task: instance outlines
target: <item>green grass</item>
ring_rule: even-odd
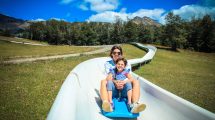
[[[173,52],[165,50],[159,49],[150,64],[145,65],[135,72],[136,73],[152,82],[153,83],[179,96],[210,111],[215,112],[215,89],[214,91],[215,85],[215,53],[203,53],[180,50],[179,52]]]
[[[61,46],[57,46],[53,45],[47,46],[36,46],[20,44],[12,43],[4,41],[0,41],[0,59],[3,60],[14,59],[21,58],[34,57],[49,56],[56,55],[67,54],[80,53],[84,52],[91,51],[98,49],[99,48],[89,47],[71,46],[65,46],[67,45]]]
[[[146,52],[132,45],[128,44],[123,44],[122,46],[123,52],[123,56],[127,59],[138,58],[143,57],[146,53]]]
[[[0,106],[0,120],[14,120],[14,119],[18,120],[45,119],[51,107],[62,84],[71,70],[78,64],[83,61],[93,58],[97,57],[108,56],[109,52],[106,53],[87,56],[74,57],[63,59],[40,61],[30,63],[14,64],[0,64]],[[131,45],[124,45],[122,46],[125,51],[131,50],[136,53],[135,56],[129,52],[125,54],[129,58],[141,57],[146,53]]]
[[[11,120],[15,119],[20,120],[45,119],[51,107],[62,84],[69,73],[75,66],[83,61],[93,58],[97,57],[108,56],[109,52],[105,53],[87,56],[74,57],[63,59],[40,61],[30,63],[14,64],[0,64],[0,112],[0,120]],[[214,87],[215,89],[215,73],[214,75],[215,67],[215,54],[202,53],[186,51],[174,52],[159,49],[151,63],[144,66],[135,72],[154,83],[190,101],[211,111],[215,111],[213,107],[214,106],[215,96]],[[124,56],[129,59],[143,56],[145,52],[131,45],[126,44],[122,46],[124,52]]]
[[[0,64],[0,85],[1,83],[0,92],[1,90],[0,97],[0,111],[1,111],[0,115],[0,119],[4,120],[9,119],[18,119],[22,120],[37,119],[45,119],[52,104],[63,82],[69,73],[76,65],[85,60],[99,56],[107,56],[104,54],[99,54],[101,55],[86,56],[63,59],[44,61],[37,62],[33,63],[29,63],[12,65],[6,65]]]

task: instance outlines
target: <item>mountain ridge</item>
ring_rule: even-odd
[[[13,32],[11,33],[14,33],[19,30],[24,30],[30,26],[30,23],[34,22],[38,22],[37,21],[27,20],[20,19],[13,17],[5,15],[0,13],[0,31],[3,31],[8,30]],[[134,23],[139,25],[140,24],[155,26],[160,27],[161,25],[161,24],[150,18],[145,16],[141,18],[137,16],[130,20]],[[47,21],[42,21],[45,22]],[[73,22],[68,22],[71,23]]]
[[[18,30],[22,29],[26,29],[30,24],[28,21],[24,20],[9,16],[5,15],[0,13],[0,30],[4,31],[5,30],[10,30],[12,32],[16,32]]]
[[[132,19],[131,20],[133,23],[138,24],[150,25],[160,27],[161,25],[161,24],[154,20],[150,18],[145,16],[141,18],[142,17],[137,16]]]

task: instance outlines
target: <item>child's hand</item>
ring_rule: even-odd
[[[121,84],[123,84],[123,87],[127,82],[127,80],[123,80],[122,79]]]
[[[129,81],[127,77],[125,80],[119,80],[123,86]]]

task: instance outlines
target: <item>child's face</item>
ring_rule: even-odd
[[[117,62],[119,63],[116,64],[116,67],[118,71],[119,72],[123,71],[123,70],[125,67],[125,65],[123,61],[121,60]]]

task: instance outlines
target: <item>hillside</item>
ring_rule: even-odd
[[[25,29],[29,26],[31,22],[36,22],[34,21],[28,21],[12,17],[6,15],[0,14],[0,31],[3,31],[8,30],[12,32],[12,33],[16,32],[16,31],[21,29]],[[131,19],[131,21],[137,24],[143,23],[141,24],[148,25],[157,26],[157,27],[161,26],[161,24],[150,18],[145,16],[143,18],[136,16],[135,18]],[[44,22],[46,22],[45,20]]]
[[[24,29],[29,26],[29,22],[21,19],[19,19],[12,17],[6,15],[0,14],[0,30],[10,30],[11,32],[15,32],[20,29]]]
[[[161,25],[161,24],[150,18],[145,16],[141,18],[141,17],[136,16],[135,18],[131,19],[131,21],[137,24],[141,24],[141,23],[145,25],[150,25],[160,27]]]

